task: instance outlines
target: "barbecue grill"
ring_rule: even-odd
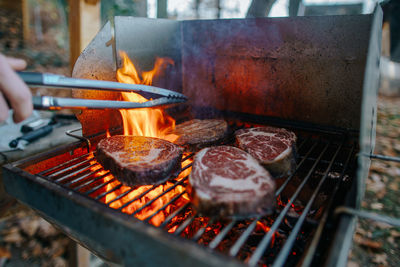
[[[369,167],[369,157],[374,147],[382,13],[379,8],[371,15],[216,20],[174,21],[127,17],[116,17],[112,23],[107,23],[83,52],[74,66],[73,77],[106,80],[115,80],[115,70],[122,65],[117,51],[124,50],[142,70],[150,69],[156,57],[170,57],[175,63],[153,81],[154,85],[184,93],[189,99],[188,104],[171,108],[167,111],[180,122],[192,118],[223,118],[228,121],[231,131],[246,127],[270,125],[288,128],[298,134],[296,170],[292,175],[276,180],[277,211],[269,216],[260,216],[249,219],[203,217],[192,208],[186,190],[193,153],[186,153],[182,161],[182,173],[163,184],[138,188],[123,186],[95,160],[95,145],[109,134],[122,133],[120,113],[110,110],[84,110],[78,116],[82,126],[82,135],[69,132],[80,141],[5,166],[3,173],[7,192],[37,211],[46,219],[60,228],[69,236],[108,262],[130,266],[188,266],[251,266],[344,265],[354,230],[355,217],[346,215],[336,216],[333,211],[340,205],[358,209],[364,190],[364,183]],[[73,96],[83,98],[112,99],[117,100],[120,96],[116,92],[76,91]],[[233,144],[232,138],[226,138],[222,144]]]

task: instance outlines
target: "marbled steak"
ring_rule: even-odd
[[[271,212],[275,205],[275,184],[270,175],[251,155],[235,147],[229,146],[216,146],[214,147],[204,148],[195,155],[192,170],[189,177],[190,188],[190,192],[194,206],[201,214],[208,215],[226,216],[247,217],[259,214],[267,214]]]
[[[137,136],[126,136],[118,135],[103,139],[97,144],[96,157],[99,163],[106,169],[107,169],[122,183],[129,186],[155,184],[161,183],[167,180],[170,176],[178,173],[181,167],[182,149],[178,146],[166,140],[156,138]]]

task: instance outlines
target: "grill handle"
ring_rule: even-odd
[[[17,72],[18,74],[21,78],[24,81],[28,84],[35,85],[43,85],[44,81],[44,77],[42,73],[30,72]]]

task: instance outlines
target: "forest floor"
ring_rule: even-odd
[[[349,260],[349,266],[353,267],[364,266],[400,266],[400,228],[391,226],[385,223],[381,223],[369,220],[359,219],[355,235],[353,241],[353,248]],[[366,190],[364,199],[362,203],[362,209],[376,213],[396,218],[400,218],[400,163],[385,161],[374,159],[371,163],[370,173],[366,183]],[[375,154],[378,154],[395,157],[400,157],[400,97],[390,97],[380,96],[378,102],[378,117],[376,133],[376,141]]]

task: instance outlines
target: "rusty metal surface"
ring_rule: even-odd
[[[153,80],[153,85],[179,92],[182,91],[181,84],[180,34],[179,29],[179,23],[176,21],[129,17],[115,17],[114,21],[115,29],[115,39],[117,54],[117,60],[118,66],[121,66],[121,60],[118,51],[125,51],[139,70],[144,71],[152,70],[156,56],[170,58],[176,63],[167,67],[164,73]],[[88,46],[82,53],[75,64],[72,76],[77,78],[96,79],[101,80],[116,81],[116,75],[112,49],[111,45],[107,47],[106,44],[111,38],[111,28],[110,23],[107,23]],[[106,110],[84,110],[78,116],[83,128],[83,135],[88,136],[111,129],[120,127],[122,124],[121,116],[118,111]],[[97,99],[120,100],[120,94],[118,93],[88,90],[74,90],[73,97]]]
[[[365,192],[366,180],[368,176],[371,161],[369,155],[373,154],[375,145],[377,114],[377,95],[379,87],[379,67],[381,51],[382,25],[382,19],[383,15],[382,10],[378,4],[374,12],[370,36],[368,43],[368,53],[363,84],[362,105],[361,110],[360,133],[359,143],[360,145],[360,153],[358,159],[357,178],[353,185],[351,194],[356,196],[355,200],[349,197],[346,204],[349,207],[359,209]],[[357,218],[353,215],[342,215],[339,224],[339,233],[335,238],[332,252],[327,261],[327,266],[347,266],[348,255],[353,241],[353,236],[357,222]]]
[[[80,55],[74,66],[72,77],[78,78],[102,80],[116,81],[111,46],[107,47],[106,44],[111,38],[111,30],[110,23],[107,23]],[[83,135],[88,136],[117,127],[122,125],[121,117],[118,111],[98,110],[83,110],[77,116],[81,123]],[[113,92],[108,92],[93,90],[73,90],[73,96],[79,98],[115,100],[119,100],[119,93]]]
[[[115,17],[115,38],[117,50],[125,50],[140,70],[146,71],[152,69],[156,56],[171,58],[176,64],[167,68],[165,74],[154,80],[154,85],[184,93],[189,97],[191,105],[195,108],[214,108],[220,110],[246,113],[349,129],[359,130],[363,80],[367,55],[372,15],[358,15],[354,16],[337,16],[214,20],[186,21],[157,20],[144,18],[122,17]],[[109,24],[107,24],[83,52],[75,65],[73,76],[77,77],[108,80],[115,80],[115,75],[111,48],[104,45],[111,37]],[[85,136],[122,124],[119,113],[108,111],[85,111],[80,117]],[[104,99],[117,99],[116,94],[87,92],[74,95],[81,97]],[[121,66],[121,60],[118,54],[117,63]]]
[[[371,15],[361,15],[357,16],[338,16],[248,19],[197,21],[182,21],[183,51],[183,93],[188,96],[193,106],[207,107],[211,106],[221,110],[235,111],[346,128],[359,130],[362,89],[371,23]]]

